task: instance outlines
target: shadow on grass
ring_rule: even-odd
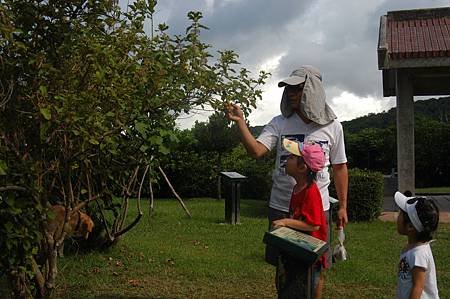
[[[241,201],[240,210],[241,216],[253,218],[266,218],[268,214],[268,208],[266,202],[267,201],[257,201],[253,200],[251,201],[247,201],[243,200],[245,201]]]
[[[268,209],[267,205],[265,201],[249,200],[241,200],[240,203],[240,217],[257,218],[266,218],[268,214]],[[224,218],[219,219],[213,220],[214,223],[223,223],[225,222]],[[225,210],[223,210],[223,215],[225,215]]]

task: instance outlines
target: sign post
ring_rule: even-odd
[[[234,225],[240,223],[240,183],[244,180],[248,178],[236,172],[221,172],[220,174],[224,177],[226,182],[228,186],[228,192],[226,192],[225,201],[225,222]]]

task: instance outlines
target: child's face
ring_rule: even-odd
[[[295,176],[303,171],[306,167],[305,163],[304,163],[303,159],[295,155],[291,154],[290,154],[288,158],[287,157],[286,167],[285,169],[287,174],[291,176]]]
[[[397,220],[397,230],[400,235],[408,235],[415,232],[415,230],[411,223],[405,223],[405,211],[404,213],[401,209],[400,211]]]

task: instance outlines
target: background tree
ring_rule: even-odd
[[[450,158],[449,154],[450,142],[450,124],[441,122],[427,118],[420,117],[415,120],[415,155],[416,177],[416,183],[417,187],[435,187],[450,186]]]
[[[230,125],[230,123],[225,117],[224,113],[216,112],[209,117],[207,122],[200,122],[196,121],[191,131],[198,142],[197,145],[196,150],[201,151],[216,152],[222,154],[228,152],[237,145],[240,141],[239,133],[237,129],[234,125]]]
[[[216,112],[208,118],[208,122],[196,122],[192,130],[195,137],[198,141],[197,151],[203,153],[208,152],[209,159],[206,160],[213,164],[213,174],[211,178],[213,180],[217,180],[217,195],[220,200],[221,196],[221,180],[220,173],[222,170],[222,159],[224,155],[235,147],[240,141],[239,133],[237,128],[235,125],[231,125],[223,113]]]
[[[153,37],[147,36],[143,29],[144,21],[153,15],[156,1],[135,1],[124,14],[113,1],[100,0],[64,1],[15,0],[0,3],[0,152],[0,203],[2,219],[0,264],[7,274],[16,298],[37,295],[41,297],[51,296],[57,272],[56,254],[66,235],[52,236],[45,233],[46,211],[50,205],[58,202],[64,205],[67,211],[80,209],[89,202],[95,202],[101,223],[96,223],[106,231],[101,243],[104,247],[112,245],[141,218],[141,211],[129,225],[124,225],[128,212],[128,201],[131,196],[139,197],[146,177],[153,177],[162,157],[170,152],[170,145],[174,140],[173,128],[178,115],[195,107],[210,106],[214,109],[223,109],[223,103],[238,98],[245,112],[249,112],[262,93],[258,88],[268,75],[262,72],[257,79],[251,78],[247,69],[236,70],[237,56],[233,51],[220,51],[217,60],[212,60],[208,45],[199,41],[200,30],[207,28],[200,23],[202,15],[198,11],[187,14],[191,22],[184,35],[168,36],[166,24],[160,24]],[[36,261],[33,257],[39,249],[45,259]],[[66,213],[65,222],[69,221],[69,213]],[[104,217],[109,209],[111,217]]]
[[[223,112],[215,112],[204,122],[196,121],[192,128],[179,131],[176,134],[178,141],[173,150],[166,158],[164,163],[167,167],[169,176],[180,192],[183,196],[188,197],[210,196],[215,197],[217,194],[217,179],[222,168],[222,161],[224,156],[239,144],[240,141],[239,134],[236,127],[230,125]],[[165,197],[170,195],[168,188],[162,184],[159,195]]]
[[[379,171],[383,173],[390,173],[392,168],[396,168],[396,134],[395,127],[392,126],[385,129],[375,128],[366,128],[354,133],[346,133],[345,136],[346,150],[350,167],[355,167],[361,169],[367,169]]]
[[[235,126],[230,126],[223,113],[214,113],[207,122],[196,122],[193,128],[177,131],[177,141],[173,151],[165,157],[164,162],[172,180],[183,197],[216,197],[220,186],[216,187],[219,171],[234,171],[249,177],[241,187],[242,197],[266,200],[270,191],[271,181],[271,174],[275,157],[273,152],[263,158],[256,160],[250,157],[240,142],[239,134]],[[165,185],[161,184],[156,196],[163,197],[171,196],[170,191]]]

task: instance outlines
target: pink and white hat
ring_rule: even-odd
[[[284,138],[283,141],[283,147],[288,151],[293,154],[297,156],[302,156],[306,164],[312,171],[317,172],[323,168],[325,164],[325,155],[320,145],[316,144],[306,144],[300,143]]]
[[[416,208],[416,205],[418,201],[418,197],[408,197],[403,194],[402,193],[397,191],[394,196],[395,201],[399,208],[406,213],[410,219],[412,224],[417,231],[418,232],[422,232],[424,229],[424,227],[418,216]]]

